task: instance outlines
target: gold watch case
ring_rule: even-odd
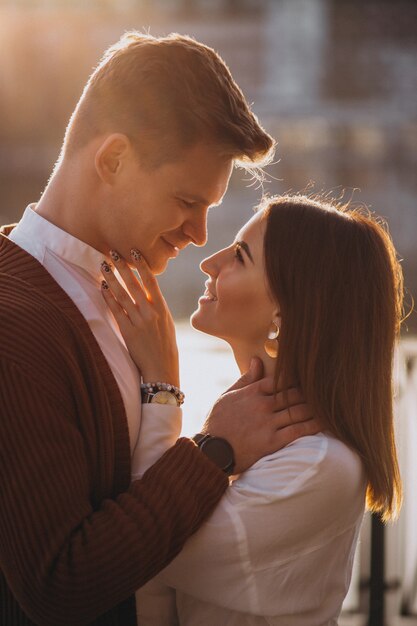
[[[150,401],[152,403],[162,404],[167,405],[178,406],[178,402],[176,396],[171,392],[167,390],[160,390],[155,393],[152,397]]]

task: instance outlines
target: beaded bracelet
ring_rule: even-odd
[[[160,391],[168,391],[175,395],[179,405],[181,405],[184,403],[185,395],[179,388],[173,385],[168,383],[158,382],[151,382],[149,383],[141,383],[141,389],[142,395],[147,394],[154,394]]]

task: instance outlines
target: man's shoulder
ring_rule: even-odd
[[[0,314],[8,314],[12,312],[21,311],[21,315],[29,314],[36,315],[38,314],[43,315],[53,312],[55,308],[48,298],[45,297],[41,290],[32,285],[31,281],[23,277],[2,272],[0,267]]]
[[[44,316],[57,311],[51,300],[46,297],[45,286],[53,280],[39,262],[27,252],[8,239],[6,235],[11,227],[4,226],[0,227],[0,315],[4,316],[20,311],[16,321],[27,314]],[[45,283],[45,276],[48,281]],[[46,288],[51,290],[50,286]]]
[[[61,342],[69,330],[68,321],[63,313],[38,289],[31,285],[30,281],[0,272],[0,346],[19,338],[21,343],[44,345],[45,349]]]
[[[45,363],[49,361],[58,366],[64,360],[64,354],[75,353],[79,356],[85,350],[86,340],[86,333],[81,330],[75,306],[59,285],[38,260],[8,239],[0,234],[0,354],[2,358],[33,361],[42,357]]]

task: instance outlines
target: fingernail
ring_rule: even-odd
[[[130,253],[132,257],[135,261],[140,261],[142,258],[142,254],[136,249],[132,249],[130,252]]]
[[[102,279],[101,286],[103,290],[108,290],[109,288],[109,287],[106,281]]]
[[[111,267],[110,264],[109,264],[105,261],[104,260],[101,264],[101,268],[103,272],[108,273],[112,272],[111,271]]]
[[[114,250],[111,250],[110,253],[110,255],[113,261],[115,262],[119,261],[121,257],[120,256],[118,252]]]

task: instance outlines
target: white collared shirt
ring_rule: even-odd
[[[102,296],[100,287],[102,278],[100,264],[104,259],[103,254],[50,222],[37,213],[34,205],[30,205],[25,211],[23,216],[8,238],[39,261],[73,301],[88,323],[109,365],[118,385],[123,401],[127,417],[132,458],[132,478],[138,478],[148,466],[154,463],[165,450],[179,435],[181,427],[181,410],[176,407],[151,404],[141,406],[140,380],[139,371],[130,356],[118,327]],[[143,413],[147,418],[141,431],[141,407]],[[159,423],[165,424],[165,428],[159,430]]]
[[[12,241],[39,261],[76,305],[88,323],[111,369],[120,390],[127,418],[132,459],[131,470],[132,480],[139,479],[143,474],[179,437],[182,423],[182,409],[173,406],[153,404],[141,405],[140,378],[139,371],[131,358],[119,329],[102,296],[100,287],[102,278],[100,266],[104,259],[102,253],[48,221],[35,211],[35,205],[29,205],[18,225],[13,229],[9,237]]]
[[[344,444],[328,434],[321,433],[315,436],[300,438],[280,451],[263,458],[233,482],[207,522],[189,539],[181,552],[166,569],[138,592],[137,599],[138,622],[139,626],[235,626],[335,626],[349,585],[355,548],[364,510],[366,480],[359,456]]]

